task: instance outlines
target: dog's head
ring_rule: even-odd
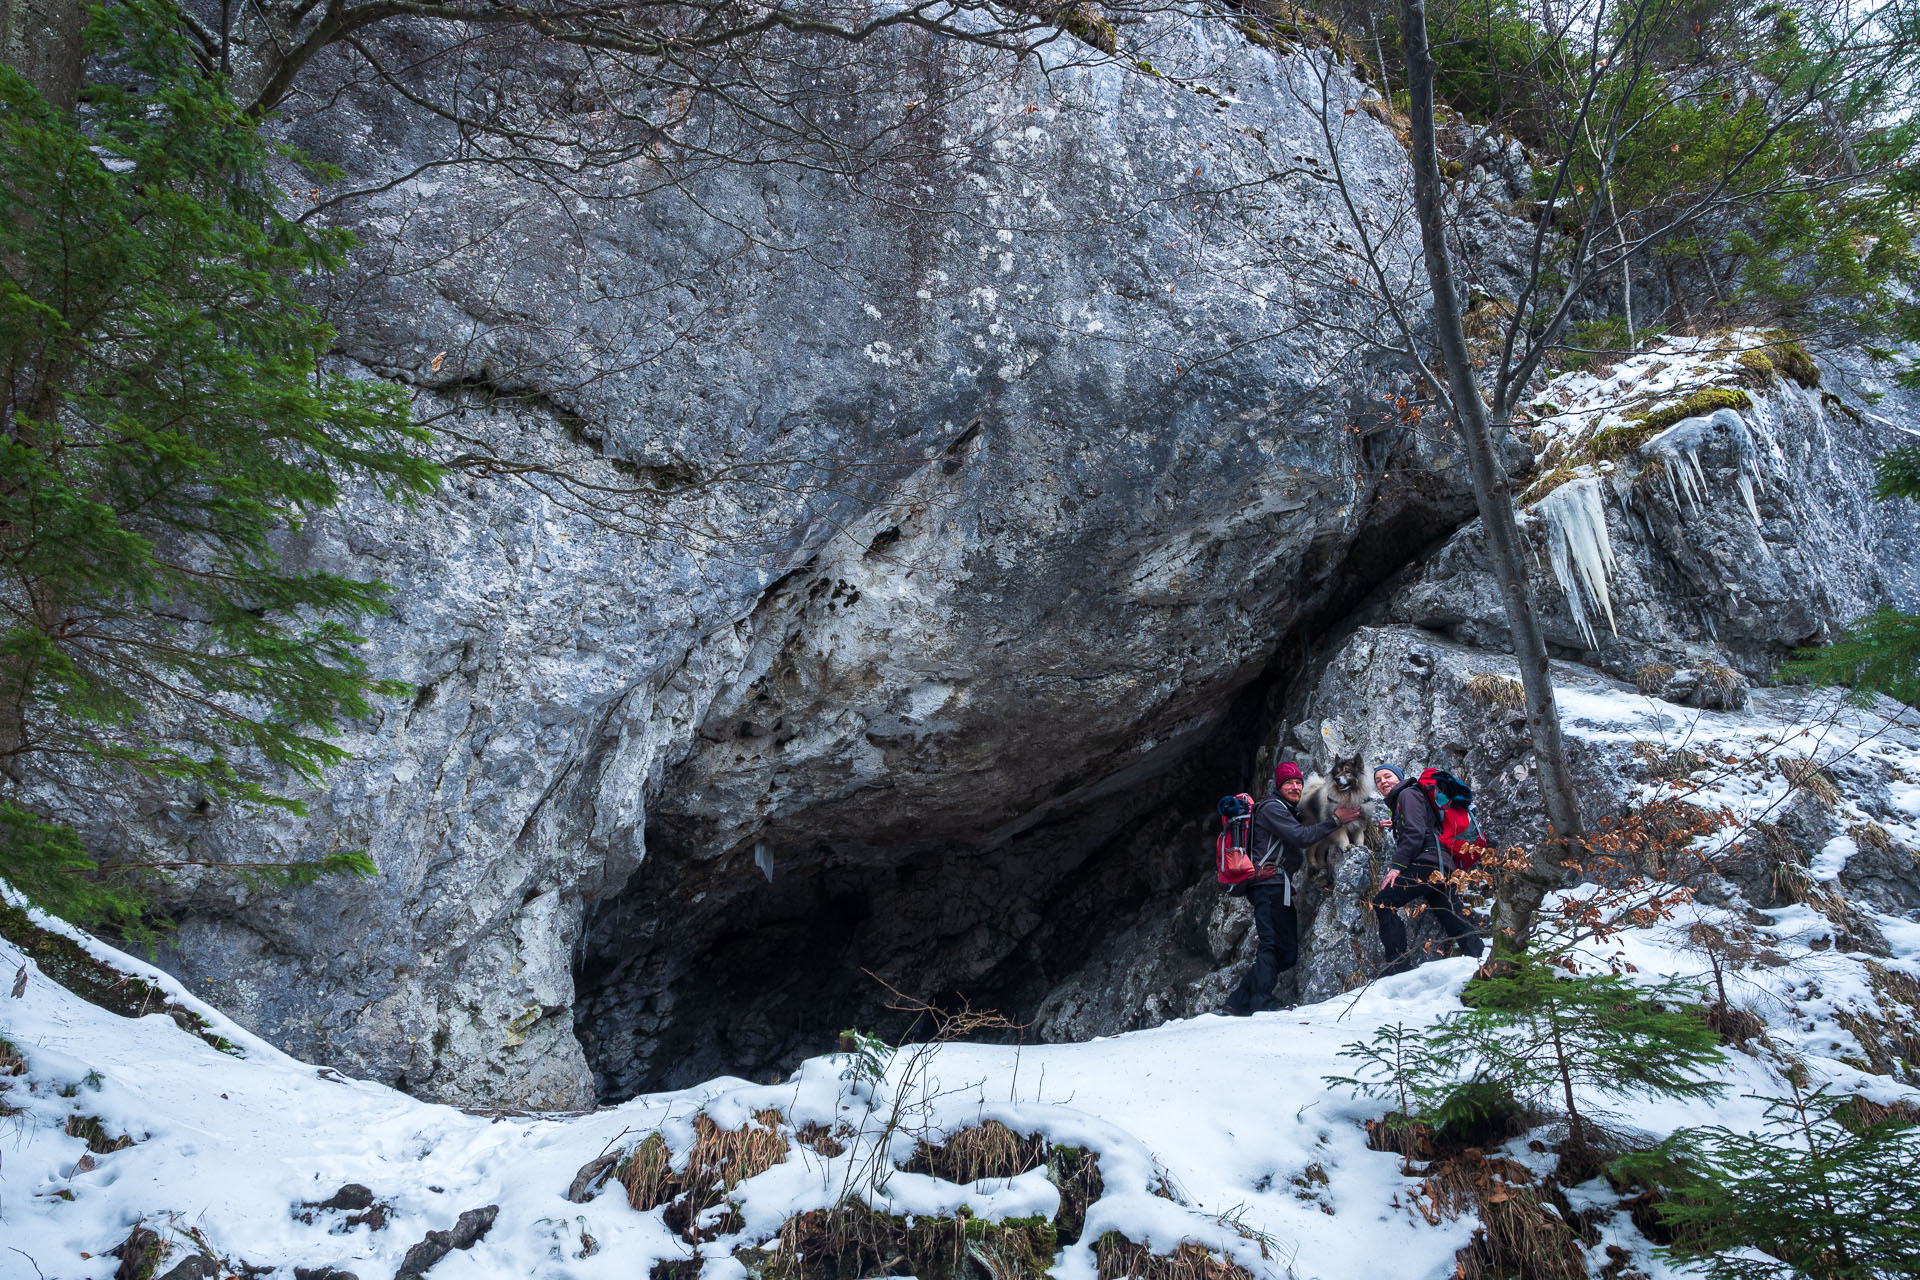
[[[1361,755],[1355,753],[1336,757],[1329,772],[1334,787],[1347,794],[1369,789],[1370,780]]]

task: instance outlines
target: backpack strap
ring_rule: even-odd
[[[1450,852],[1439,837],[1444,829],[1445,816],[1432,790],[1428,786],[1415,782],[1415,789],[1426,802],[1433,816],[1433,824],[1427,836],[1428,846],[1435,852],[1437,864],[1444,875],[1450,875],[1455,868]]]
[[[1270,802],[1284,805],[1285,801],[1274,795],[1268,795],[1256,803],[1249,838],[1249,855],[1256,868],[1273,866],[1275,876],[1252,881],[1248,883],[1263,883],[1276,877],[1280,882],[1283,894],[1282,905],[1292,905],[1291,890],[1291,876],[1286,869],[1282,855],[1282,841],[1275,835],[1263,856],[1255,857],[1253,846],[1259,835],[1257,816],[1259,807]]]

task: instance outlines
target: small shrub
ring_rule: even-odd
[[[1745,1280],[1756,1275],[1803,1274],[1823,1280],[1866,1280],[1912,1273],[1911,1260],[1920,1254],[1920,1227],[1911,1211],[1911,1175],[1920,1155],[1920,1130],[1891,1115],[1867,1124],[1853,1099],[1821,1089],[1809,1094],[1796,1087],[1793,1095],[1768,1105],[1766,1133],[1736,1132],[1720,1126],[1682,1129],[1653,1149],[1624,1156],[1613,1167],[1615,1182],[1645,1188],[1656,1198],[1653,1211],[1669,1234],[1661,1255],[1715,1280]],[[1748,1250],[1757,1250],[1787,1265],[1757,1265]]]

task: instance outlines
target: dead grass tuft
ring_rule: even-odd
[[[1562,485],[1576,478],[1577,472],[1573,465],[1563,464],[1553,468],[1533,481],[1523,492],[1518,500],[1522,507],[1532,507]]]
[[[1634,683],[1641,694],[1648,697],[1657,697],[1666,688],[1667,684],[1676,673],[1676,668],[1669,664],[1656,662],[1643,665],[1634,673]]]
[[[1699,680],[1696,705],[1707,710],[1740,710],[1748,704],[1748,683],[1741,673],[1725,665],[1708,662],[1695,668]]]
[[[1254,1280],[1253,1274],[1244,1266],[1215,1254],[1194,1242],[1181,1243],[1171,1255],[1156,1254],[1147,1246],[1131,1240],[1117,1232],[1107,1232],[1094,1245],[1097,1280]]]
[[[1847,834],[1853,839],[1857,847],[1864,851],[1870,851],[1886,856],[1904,854],[1909,862],[1920,870],[1920,854],[1900,843],[1878,822],[1868,821],[1850,826]]]
[[[845,1153],[846,1145],[841,1139],[850,1135],[850,1131],[842,1129],[837,1132],[818,1122],[810,1122],[795,1131],[795,1141],[828,1158],[835,1158]]]
[[[1765,1027],[1761,1019],[1749,1010],[1731,1004],[1715,1001],[1705,1007],[1704,1020],[1708,1026],[1725,1045],[1741,1046],[1764,1035]]]
[[[1840,795],[1832,780],[1818,764],[1808,756],[1782,756],[1776,760],[1776,770],[1792,787],[1806,792],[1828,809],[1836,808],[1840,802]]]
[[[936,1146],[920,1141],[911,1160],[901,1167],[906,1171],[927,1174],[962,1185],[984,1179],[1008,1179],[1047,1163],[1048,1143],[1038,1134],[1020,1136],[995,1119],[951,1133],[945,1143]]]
[[[671,1171],[671,1156],[664,1137],[656,1132],[649,1135],[632,1149],[617,1165],[615,1177],[627,1191],[630,1206],[645,1213],[666,1203],[676,1192]]]
[[[1884,1123],[1905,1127],[1920,1125],[1920,1105],[1908,1099],[1898,1099],[1885,1103],[1876,1102],[1862,1095],[1855,1095],[1835,1111],[1836,1118],[1856,1133]]]
[[[709,1210],[726,1202],[734,1187],[784,1161],[790,1149],[779,1110],[769,1109],[755,1113],[752,1121],[738,1129],[722,1129],[704,1112],[694,1117],[695,1140],[676,1171],[665,1138],[656,1131],[637,1144],[617,1164],[614,1177],[627,1189],[629,1203],[642,1213],[666,1205],[665,1224],[691,1243],[738,1228],[737,1216],[729,1210],[718,1222],[702,1225],[701,1218]]]
[[[1519,681],[1503,675],[1485,673],[1475,675],[1466,681],[1465,688],[1470,700],[1484,710],[1499,710],[1511,713],[1525,710],[1525,696],[1523,687]]]
[[[1683,781],[1710,763],[1703,754],[1682,747],[1668,748],[1652,741],[1640,741],[1633,744],[1634,753],[1646,764],[1648,778],[1652,780],[1674,782]]]
[[[1836,1020],[1855,1037],[1867,1058],[1862,1069],[1897,1079],[1920,1080],[1920,981],[1869,959],[1864,964],[1879,1007],[1878,1013],[1850,1009],[1836,1014]]]
[[[986,1280],[1038,1280],[1052,1263],[1057,1247],[1053,1225],[1038,1217],[991,1222],[966,1216],[903,1218],[878,1213],[864,1206],[848,1205],[799,1214],[787,1220],[768,1244],[738,1255],[750,1272],[768,1280],[853,1280],[875,1276],[974,1277],[984,1274]]]
[[[97,1154],[106,1154],[125,1149],[134,1145],[136,1140],[127,1135],[110,1136],[101,1119],[93,1116],[74,1115],[68,1118],[64,1126],[66,1135],[82,1139],[90,1151]]]
[[[1456,1275],[1463,1280],[1504,1280],[1515,1275],[1533,1280],[1586,1280],[1588,1273],[1581,1237],[1565,1215],[1568,1208],[1552,1183],[1537,1184],[1530,1171],[1515,1161],[1487,1157],[1475,1148],[1435,1165],[1421,1185],[1427,1194],[1416,1204],[1435,1226],[1444,1218],[1476,1213],[1481,1222],[1468,1245],[1456,1252]]]

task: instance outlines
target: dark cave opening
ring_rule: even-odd
[[[843,1031],[856,1028],[895,1043],[926,1034],[926,1019],[902,1003],[996,1011],[1018,1024],[1030,1023],[1043,1000],[1151,903],[1162,905],[1209,879],[1214,806],[1221,792],[1254,786],[1300,683],[1329,645],[1380,597],[1382,585],[1453,530],[1467,514],[1458,501],[1426,494],[1404,503],[1337,553],[1302,564],[1300,609],[1260,669],[1204,727],[1151,762],[1090,779],[1026,824],[1007,823],[993,842],[926,830],[908,841],[821,840],[816,831],[768,829],[764,838],[779,850],[770,879],[757,869],[748,846],[716,856],[709,831],[650,824],[647,860],[623,891],[589,919],[576,978],[575,1024],[603,1103],[730,1074],[764,1081],[781,1078],[804,1058],[833,1050]]]

